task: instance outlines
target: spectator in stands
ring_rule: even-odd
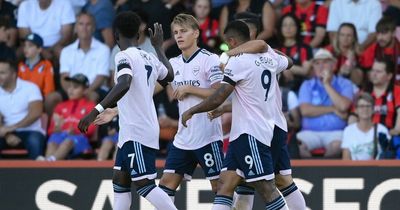
[[[155,50],[153,46],[152,47],[150,39],[148,36],[148,27],[149,29],[148,20],[148,16],[145,12],[141,11],[135,13],[140,16],[141,20],[141,24],[139,27],[139,31],[138,48],[139,48],[149,53],[154,53],[152,54],[157,55]],[[112,50],[110,58],[110,63],[109,67],[111,76],[110,77],[110,86],[112,87],[114,84],[115,61],[114,59],[116,54],[121,51],[120,50],[118,46],[116,44]]]
[[[358,117],[358,122],[349,125],[345,128],[343,133],[342,148],[342,158],[346,160],[369,160],[374,159],[377,154],[379,146],[378,139],[375,139],[383,135],[387,138],[384,139],[390,139],[390,136],[388,130],[385,126],[380,123],[376,124],[372,121],[372,117],[374,113],[374,99],[370,94],[366,93],[361,93],[357,98],[355,102],[356,110],[355,110]]]
[[[16,57],[12,49],[9,48],[2,44],[0,47],[0,150],[1,150],[8,146],[11,147],[22,145],[28,150],[29,159],[35,159],[43,153],[45,141],[44,131],[41,127],[40,117],[42,114],[43,109],[42,96],[38,87],[34,84],[30,82],[22,80],[17,77],[17,68]]]
[[[43,40],[39,35],[35,34],[29,34],[25,39],[23,46],[24,54],[25,61],[21,61],[18,65],[18,77],[25,80],[35,83],[39,88],[41,92],[43,97],[45,98],[44,103],[45,110],[49,117],[52,113],[47,109],[49,101],[47,96],[55,90],[54,78],[53,73],[53,67],[50,61],[42,58],[40,54],[43,48]]]
[[[112,4],[111,0],[89,0],[82,10],[92,15],[95,19],[95,23],[96,29],[94,33],[94,37],[98,40],[104,43],[111,48],[114,46],[114,36],[112,27],[113,21],[115,17],[115,11]]]
[[[288,87],[292,90],[297,92],[299,88],[303,81],[309,77],[311,68],[311,60],[313,55],[311,47],[308,45],[303,43],[301,39],[300,30],[301,29],[300,22],[294,15],[289,13],[281,17],[278,23],[278,40],[279,42],[278,49],[292,58],[294,62],[294,64],[290,71],[283,71],[283,79],[285,82],[284,86]]]
[[[21,39],[25,38],[28,34],[35,33],[40,35],[44,41],[44,48],[42,52],[43,57],[50,60],[55,56],[54,61],[58,59],[62,49],[71,41],[73,28],[73,24],[75,21],[75,15],[72,7],[70,1],[66,0],[39,0],[35,1],[23,1],[19,7],[18,12],[18,20],[17,24],[19,32],[19,36]]]
[[[90,85],[85,91],[85,93],[90,100],[96,101],[105,96],[106,90],[102,87],[109,75],[109,69],[108,71],[109,64],[110,50],[108,46],[95,39],[93,36],[95,29],[95,25],[94,16],[84,12],[77,16],[77,21],[75,28],[78,39],[73,43],[64,48],[62,51],[60,59],[60,68],[62,89],[60,92],[56,92],[49,97],[52,102],[53,108],[59,101],[66,100],[67,96],[66,93],[68,89],[68,84],[65,80],[65,78],[78,73],[84,74],[89,80]]]
[[[365,50],[368,46],[374,42],[376,36],[375,33],[375,28],[377,23],[382,16],[381,6],[378,0],[336,0],[331,3],[329,9],[329,13],[327,26],[327,30],[330,34],[330,39],[332,43],[336,39],[337,31],[342,23],[353,23],[356,27],[361,51]]]
[[[388,59],[392,61],[395,65],[395,69],[393,72],[393,78],[397,84],[400,84],[400,44],[399,40],[397,40],[395,35],[396,25],[394,20],[387,17],[385,17],[380,20],[376,26],[377,35],[377,39],[376,43],[372,44],[363,54],[362,63],[363,67],[368,69],[372,66],[374,59]]]
[[[333,53],[337,60],[337,64],[335,70],[337,74],[349,79],[355,84],[360,86],[364,80],[364,74],[360,67],[360,47],[358,42],[357,33],[355,26],[351,23],[342,23],[338,30],[338,34],[332,44],[327,47],[328,50]]]
[[[257,38],[260,39],[265,40],[269,39],[273,37],[275,28],[276,16],[272,5],[269,1],[247,0],[235,0],[223,7],[220,15],[219,24],[220,26],[218,31],[223,32],[227,24],[234,19],[235,14],[247,11],[247,12],[251,12],[260,16],[262,21],[262,29]]]
[[[380,123],[386,126],[390,130],[390,134],[394,136],[396,135],[400,135],[400,85],[394,85],[392,80],[393,74],[395,68],[394,64],[391,60],[385,59],[378,59],[374,61],[373,66],[369,75],[369,79],[371,83],[369,86],[367,86],[366,92],[370,93],[374,99],[374,110],[373,121],[375,124]],[[349,118],[349,123],[357,122],[357,115],[351,115]]]
[[[296,139],[296,132],[300,129],[301,125],[301,117],[299,109],[299,103],[298,98],[294,91],[292,91],[288,88],[284,86],[285,82],[281,81],[284,79],[281,73],[279,79],[281,93],[282,95],[282,110],[285,116],[287,122],[288,128],[288,136],[287,134],[288,141],[288,145],[289,153],[291,158],[299,158],[299,154],[298,147]]]
[[[219,29],[219,25],[217,20],[211,18],[210,14],[211,8],[211,0],[195,0],[195,2],[193,8],[194,17],[196,18],[199,23],[201,32],[200,37],[202,42],[211,48],[216,48],[220,41],[218,39]]]
[[[339,157],[341,150],[340,146],[341,142],[343,129],[346,125],[347,114],[353,98],[353,89],[351,81],[340,76],[333,75],[336,60],[330,52],[324,49],[320,49],[315,54],[313,62],[314,77],[304,82],[301,86],[299,94],[299,98],[300,110],[303,117],[302,122],[302,131],[297,134],[297,139],[302,143],[299,147],[301,157],[311,157],[310,151],[319,148],[324,147],[326,150],[324,157]]]
[[[0,32],[1,34],[3,29],[7,33],[7,37],[6,42],[8,47],[14,47],[16,44],[18,37],[16,25],[16,15],[15,17],[17,7],[15,6],[9,2],[4,0],[0,0]]]
[[[94,108],[95,103],[85,98],[85,92],[88,87],[89,89],[89,82],[87,77],[82,74],[76,74],[71,77],[66,77],[65,80],[71,83],[68,87],[67,93],[69,98],[68,100],[57,105],[51,120],[48,132],[49,136],[45,157],[41,156],[37,160],[45,160],[52,161],[65,159],[70,157],[72,158],[91,150],[91,147],[89,143],[89,138],[95,133],[96,129],[94,125],[89,126],[87,134],[83,134],[79,131],[78,126],[79,120]]]
[[[309,45],[313,48],[317,48],[320,47],[325,37],[326,30],[326,26],[328,15],[328,9],[323,5],[317,4],[311,0],[297,0],[286,7],[282,11],[282,15],[290,13],[296,16],[300,20],[301,24],[301,28],[298,29],[301,30],[302,40],[304,43]]]

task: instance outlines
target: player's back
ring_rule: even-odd
[[[136,141],[146,146],[157,149],[159,148],[159,127],[153,100],[153,95],[156,82],[159,79],[163,79],[167,73],[166,69],[155,56],[146,52],[133,47],[117,53],[115,60],[117,72],[116,74],[115,81],[117,84],[117,76],[126,73],[131,75],[132,79],[129,91],[117,102],[119,113],[119,122],[120,128],[118,146],[122,146],[127,141]],[[121,67],[125,65],[130,66],[131,70]]]
[[[234,96],[232,102],[233,106],[232,117],[231,140],[235,139],[244,133],[250,134],[263,143],[269,145],[272,138],[275,121],[275,115],[280,115],[275,108],[281,98],[279,87],[276,75],[287,68],[287,59],[282,56],[278,55],[270,48],[268,52],[256,54],[241,54],[230,59],[225,69],[225,76],[231,79],[235,86]]]

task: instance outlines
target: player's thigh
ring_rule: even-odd
[[[172,144],[168,151],[168,154],[166,159],[165,168],[163,172],[163,177],[167,177],[161,182],[167,184],[166,182],[180,182],[183,178],[186,180],[191,180],[192,175],[197,165],[197,161],[194,154],[193,150],[186,150],[178,148],[173,145]],[[176,175],[170,175],[174,173]]]
[[[194,151],[196,158],[197,162],[199,163],[202,168],[207,180],[213,180],[218,179],[223,165],[223,158],[222,141],[215,141],[201,148]]]

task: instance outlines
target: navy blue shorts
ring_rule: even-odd
[[[176,147],[172,144],[168,151],[168,155],[166,161],[164,173],[174,173],[178,174],[183,175],[186,180],[190,180],[193,173],[198,164],[200,164],[202,168],[207,179],[210,180],[218,179],[220,172],[222,168],[223,155],[222,146],[222,141],[217,141],[209,144],[201,148],[194,150],[186,150],[180,149]]]
[[[227,153],[224,161],[224,165],[222,170],[231,170],[236,171],[237,174],[242,177],[248,182],[252,182],[262,180],[271,180],[275,178],[274,173],[272,157],[271,150],[268,146],[262,143],[257,140],[252,136],[247,134],[243,134],[229,144]]]
[[[73,141],[74,145],[73,149],[70,153],[70,157],[72,158],[90,150],[91,150],[91,145],[90,147],[89,141],[87,137],[81,134],[75,135],[70,134],[66,132],[61,132],[59,133],[53,133],[49,138],[48,143],[54,143],[58,145],[59,145],[63,142],[68,139]]]
[[[275,126],[274,131],[273,138],[271,144],[271,150],[274,169],[275,174],[288,175],[292,174],[291,173],[291,169],[290,158],[287,145],[287,132],[281,129],[277,126]]]
[[[114,169],[128,172],[131,176],[131,181],[136,181],[144,179],[155,179],[157,175],[155,163],[156,161],[156,154],[157,150],[143,145],[137,142],[133,141],[128,141],[123,144],[122,148],[118,148],[115,162]]]

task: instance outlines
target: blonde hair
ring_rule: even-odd
[[[174,26],[172,25],[187,26],[188,26],[194,30],[198,30],[200,31],[199,23],[198,22],[194,16],[187,14],[177,14],[179,15],[175,16],[171,24],[171,28]]]

